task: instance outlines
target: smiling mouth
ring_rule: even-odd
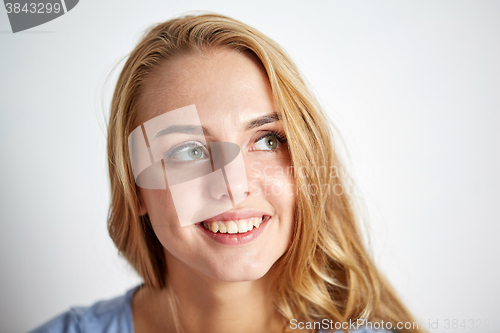
[[[271,217],[267,216],[261,216],[257,217],[237,220],[223,221],[219,221],[201,222],[201,225],[206,229],[214,233],[226,233],[231,234],[251,232],[254,228],[259,228],[260,224],[266,221]]]

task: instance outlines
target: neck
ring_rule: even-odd
[[[233,282],[219,281],[182,264],[174,257],[167,253],[168,273],[167,281],[170,291],[165,289],[151,293],[149,299],[154,299],[154,305],[148,309],[149,315],[153,315],[156,328],[161,327],[162,331],[175,332],[174,320],[177,316],[180,325],[185,333],[200,332],[232,333],[237,332],[249,333],[274,332],[282,331],[284,322],[273,303],[271,295],[271,271],[263,277],[255,281]]]

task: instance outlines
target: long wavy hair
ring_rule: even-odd
[[[143,84],[159,65],[171,58],[199,50],[224,47],[255,54],[265,68],[271,87],[276,111],[281,119],[287,137],[297,191],[297,198],[293,240],[287,252],[275,263],[276,285],[274,299],[277,308],[286,320],[315,321],[326,319],[341,323],[363,319],[372,322],[392,322],[394,329],[398,323],[415,323],[414,319],[401,302],[390,285],[377,269],[364,245],[353,200],[346,189],[350,181],[346,178],[333,142],[333,132],[324,114],[291,60],[278,44],[255,29],[238,21],[221,15],[206,14],[176,18],[157,25],[149,29],[127,59],[117,82],[112,101],[108,129],[108,156],[111,191],[111,202],[108,219],[109,233],[118,249],[143,279],[146,285],[156,289],[166,288],[166,261],[161,243],[157,239],[147,216],[139,216],[139,202],[130,161],[127,140],[130,133],[137,126],[140,110],[138,102]],[[423,332],[413,325],[398,331]]]

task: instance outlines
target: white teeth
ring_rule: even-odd
[[[227,225],[227,232],[233,234],[238,232],[238,228],[235,222],[233,221],[229,221]]]
[[[248,231],[247,229],[247,225],[246,220],[241,220],[238,224],[238,231],[239,233],[243,233]]]
[[[252,218],[244,219],[233,221],[219,221],[203,222],[202,225],[205,229],[212,231],[214,233],[228,233],[232,234],[241,233],[245,233],[259,227],[262,222],[262,217],[256,217]]]

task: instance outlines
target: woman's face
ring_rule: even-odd
[[[215,183],[199,193],[208,202],[218,203],[238,197],[238,203],[225,213],[196,223],[181,227],[174,203],[171,189],[155,190],[140,188],[141,214],[148,214],[157,237],[164,246],[170,273],[181,269],[203,274],[219,281],[250,281],[264,276],[289,246],[292,236],[295,201],[295,191],[289,153],[283,128],[275,113],[270,85],[262,65],[251,57],[230,49],[218,49],[203,53],[197,52],[177,57],[162,64],[144,84],[139,102],[141,109],[141,123],[164,113],[194,104],[204,133],[198,137],[192,133],[172,133],[165,137],[165,164],[172,164],[179,170],[188,169],[210,155],[206,142],[228,142],[236,144],[240,147],[246,175],[246,184],[237,184],[230,195],[225,183]],[[194,210],[204,209],[193,206]]]

